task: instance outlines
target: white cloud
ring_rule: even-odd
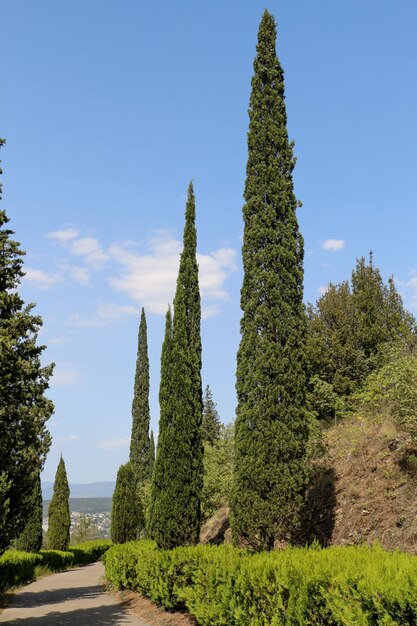
[[[57,283],[62,281],[62,277],[58,274],[49,274],[43,270],[27,267],[26,266],[24,280],[43,290],[47,290],[51,288],[57,284]]]
[[[97,239],[90,237],[83,238],[78,238],[71,240],[70,249],[74,255],[83,257],[86,263],[97,269],[101,269],[105,261],[108,259],[108,255],[102,249]]]
[[[328,285],[326,286],[322,286],[324,285],[320,286],[315,290],[321,295],[324,295],[328,290]]]
[[[83,286],[91,286],[91,279],[89,271],[86,268],[78,266],[72,266],[69,270],[71,276],[74,281],[79,284]]]
[[[110,303],[106,304],[100,303],[95,314],[89,318],[83,318],[79,313],[72,314],[69,319],[72,324],[81,328],[96,328],[109,326],[121,318],[127,315],[135,315],[139,316],[139,311],[137,307],[131,306],[123,306]]]
[[[160,231],[148,240],[148,253],[140,254],[120,245],[111,245],[108,252],[111,257],[122,266],[122,275],[110,279],[110,284],[114,289],[126,293],[130,298],[143,304],[148,311],[159,314],[165,314],[168,304],[173,299],[178,271],[180,255],[183,245],[169,231]],[[229,294],[224,288],[224,284],[229,275],[236,270],[236,251],[231,248],[222,248],[209,254],[198,254],[199,274],[199,280],[202,298],[226,300]],[[212,306],[207,308],[208,316],[218,313],[219,309]]]
[[[60,443],[65,443],[63,442],[72,443],[79,441],[79,437],[75,435],[71,434],[70,435],[62,436],[54,436],[54,441]]]
[[[130,446],[130,437],[126,437],[109,439],[103,440],[95,444],[94,443],[95,447],[103,449],[107,449],[124,448]]]
[[[338,251],[344,249],[347,241],[335,239],[327,239],[322,243],[322,247],[324,250],[331,251]]]
[[[70,386],[79,384],[81,381],[81,377],[80,373],[77,369],[70,365],[64,363],[55,365],[53,376],[51,380],[51,387],[62,386]]]
[[[72,240],[79,236],[79,232],[74,229],[70,228],[51,232],[47,234],[47,237],[55,240],[62,244]]]

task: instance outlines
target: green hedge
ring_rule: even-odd
[[[417,558],[403,553],[388,553],[379,547],[289,548],[280,552],[253,554],[228,546],[199,546],[168,551],[158,550],[152,542],[144,541],[114,546],[105,554],[106,578],[116,587],[136,590],[168,609],[186,608],[201,626],[216,626],[341,625],[405,625],[417,623]]]
[[[43,550],[38,554],[22,552],[15,550],[11,550],[4,553],[0,558],[0,591],[4,591],[13,587],[19,586],[36,578],[36,571],[39,567],[44,571],[61,571],[69,567],[91,563],[99,560],[106,551],[112,545],[110,540],[99,540],[87,542],[71,547],[65,552],[54,550]]]

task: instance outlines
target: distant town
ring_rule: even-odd
[[[112,500],[112,497],[70,497],[69,502],[70,507],[71,523],[70,531],[71,537],[77,537],[77,531],[80,535],[83,531],[91,538],[110,538],[110,527]],[[43,500],[43,515],[42,528],[45,533],[48,529],[48,508],[50,500]]]

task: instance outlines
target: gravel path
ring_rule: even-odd
[[[8,624],[12,626],[143,626],[149,626],[147,622],[133,615],[114,597],[104,592],[99,580],[104,574],[104,566],[100,563],[96,563],[87,566],[44,577],[37,581],[19,589],[13,597],[10,606],[0,614],[0,624]]]

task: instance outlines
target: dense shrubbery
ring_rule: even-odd
[[[44,550],[37,554],[22,552],[15,550],[8,551],[0,557],[0,591],[4,591],[8,589],[22,584],[36,578],[36,570],[40,568],[42,572],[49,571],[60,571],[72,566],[88,564],[99,560],[104,553],[108,550],[111,545],[111,541],[107,540],[88,541],[87,542],[71,547],[66,552],[55,550]]]
[[[155,602],[169,609],[186,607],[201,626],[267,626],[313,624],[339,625],[396,624],[417,623],[417,598],[415,592],[417,581],[417,558],[401,553],[387,553],[379,547],[290,548],[280,552],[254,554],[229,546],[200,546],[175,549],[171,551],[158,550],[153,542],[144,541],[112,547],[105,555],[107,579],[116,587],[138,590]]]
[[[354,398],[359,409],[368,416],[378,415],[382,417],[392,417],[399,425],[417,435],[417,354],[405,355],[398,351],[391,354],[391,360],[383,367],[368,377],[362,390]]]

